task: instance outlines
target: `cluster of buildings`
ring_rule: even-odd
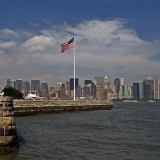
[[[76,99],[82,99],[82,98],[90,100],[97,99],[151,99],[160,99],[159,88],[159,79],[157,78],[153,78],[149,77],[137,83],[133,83],[133,85],[132,86],[128,86],[124,85],[124,79],[123,77],[115,79],[113,84],[110,83],[107,76],[103,77],[95,77],[94,80],[84,80],[84,86],[80,86],[79,83],[79,79],[75,77],[75,93]],[[41,84],[40,80],[31,80],[31,82],[25,81],[21,81],[23,80],[19,79],[15,81],[12,79],[7,79],[7,87],[11,87],[16,89],[23,93],[24,97],[28,95],[32,90],[32,92],[34,91],[37,96],[42,97],[48,99],[73,99],[74,95],[74,78],[70,78],[70,80],[65,82],[66,83],[58,82],[57,81],[56,87],[49,87],[47,82],[42,82]]]

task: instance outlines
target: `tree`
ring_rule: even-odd
[[[11,87],[6,87],[3,89],[4,95],[5,96],[10,96],[14,98],[15,99],[22,99],[23,97],[23,93],[22,93],[15,89]]]

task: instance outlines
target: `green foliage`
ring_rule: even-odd
[[[22,99],[23,97],[23,93],[22,93],[15,89],[11,87],[6,87],[3,89],[4,95],[5,96],[10,96],[14,98],[15,99]]]

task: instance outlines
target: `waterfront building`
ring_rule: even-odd
[[[74,90],[74,78],[70,78],[70,90]],[[75,78],[75,88],[79,85],[78,80],[78,78]]]
[[[120,86],[124,86],[124,80],[123,75],[120,79]]]
[[[7,79],[7,87],[10,87],[15,88],[15,84],[13,79]]]
[[[19,80],[16,80],[15,85],[15,89],[16,89],[20,92],[22,92],[23,86],[23,81],[21,79],[17,79]]]
[[[154,91],[154,99],[159,99],[159,80],[156,76],[153,81]]]
[[[152,99],[154,98],[154,87],[153,78],[151,77],[146,78],[144,81],[146,85],[147,83],[150,87],[150,91],[149,98]]]
[[[129,94],[128,93],[128,87],[126,86],[120,86],[118,97],[120,99],[124,98],[128,98]]]
[[[139,83],[133,83],[133,99],[139,99]]]
[[[148,84],[144,84],[144,98],[146,99],[150,99],[150,85]]]
[[[76,96],[77,97],[81,97],[82,95],[82,91],[81,86],[77,86],[76,89],[75,97]]]
[[[85,80],[84,83],[84,85],[87,85],[92,83],[92,80]]]
[[[119,91],[120,89],[120,79],[118,78],[117,77],[114,81],[114,85],[117,95],[117,100],[118,98]]]
[[[104,77],[104,89],[109,89],[110,85],[110,83],[109,83],[107,75]]]
[[[144,94],[145,88],[144,90],[145,85],[144,81],[140,81],[139,84],[139,98],[141,99],[145,98]]]
[[[66,81],[66,87],[65,85],[66,89],[66,97],[69,97],[69,92],[70,86],[70,82]]]
[[[56,87],[56,91],[59,91],[61,89],[62,83],[63,82],[57,82]]]
[[[103,99],[103,87],[99,86],[96,86],[96,99]]]
[[[41,85],[41,96],[43,97],[47,97],[48,95],[48,83],[46,82],[42,82]]]
[[[127,86],[127,90],[128,90],[129,97],[132,97],[133,95],[133,86]]]
[[[104,87],[102,86],[104,86],[104,77],[95,77],[94,82],[96,86]]]
[[[87,97],[91,95],[91,85],[89,83],[87,86],[86,84],[83,88],[83,96],[87,98]]]
[[[22,92],[23,93],[25,97],[26,96],[30,93],[30,82],[26,81],[24,83],[23,81],[23,86],[22,89],[23,87]]]
[[[39,92],[40,90],[40,80],[31,80],[31,91],[35,91]]]
[[[60,90],[60,98],[62,99],[66,98],[66,93],[65,84],[62,84]]]
[[[96,97],[96,86],[92,81],[91,86],[91,97],[92,95],[94,100]]]

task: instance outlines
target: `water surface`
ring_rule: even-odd
[[[17,132],[20,139],[20,147],[18,152],[11,153],[6,156],[0,156],[0,159],[5,160],[54,160],[52,159],[59,160],[65,159],[74,160],[101,160],[112,159],[119,160],[123,159],[146,160],[156,160],[160,159],[160,137],[159,139],[160,131],[160,102],[150,103],[152,102],[140,102],[136,103],[114,102],[114,110],[106,110],[79,112],[56,114],[42,114],[34,116],[18,117],[16,119]]]

